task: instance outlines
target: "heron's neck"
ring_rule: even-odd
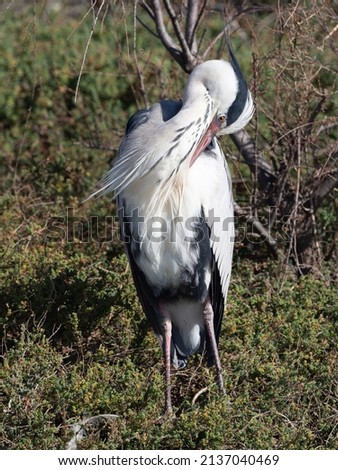
[[[183,100],[183,104],[182,108],[180,112],[181,112],[185,109],[189,109],[192,113],[196,108],[197,111],[203,108],[207,108],[207,106],[212,104],[212,101],[206,87],[199,82],[191,81],[188,85],[184,93]]]
[[[159,210],[166,205],[170,206],[173,212],[179,208],[185,189],[185,183],[189,168],[191,158],[197,145],[209,126],[213,112],[213,103],[204,86],[198,86],[197,89],[192,90],[188,87],[185,93],[181,110],[169,121],[165,125],[167,128],[167,135],[168,139],[171,144],[166,156],[162,158],[158,165],[154,166],[151,172],[147,175],[153,183],[153,191],[150,205],[149,203],[150,212]]]

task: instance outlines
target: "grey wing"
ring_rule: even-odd
[[[175,116],[181,108],[182,103],[170,100],[163,100],[148,109],[141,110],[135,113],[129,120],[127,124],[125,134],[120,145],[117,156],[112,167],[98,184],[99,188],[84,200],[86,201],[92,198],[96,198],[113,191],[117,193],[125,187],[132,181],[139,179],[147,173],[152,168],[153,164],[151,163],[152,147],[149,143],[156,138],[154,131],[160,124],[169,120]]]
[[[218,186],[215,190],[216,194],[212,195],[212,203],[213,213],[213,218],[207,222],[212,233],[211,241],[211,245],[220,276],[222,291],[225,303],[226,302],[231,273],[233,249],[235,236],[233,198],[232,193],[230,173],[223,153],[216,140],[216,147],[214,151],[218,153],[218,157],[222,159],[223,163],[223,171],[219,173]]]
[[[124,243],[131,269],[137,293],[146,316],[156,335],[161,339],[161,326],[158,322],[158,317],[159,307],[158,302],[152,293],[152,289],[149,286],[143,273],[138,267],[133,254],[132,243],[138,243],[132,240],[131,235],[132,234],[130,217],[125,217],[125,207],[124,203],[118,195],[117,198],[117,204],[119,208],[120,224],[120,232],[121,238]],[[147,123],[148,119],[154,119],[159,122],[162,121],[164,122],[172,118],[181,109],[181,103],[174,101],[169,100],[165,101],[161,101],[158,106],[148,109],[138,111],[128,121],[126,128],[125,139],[141,126]]]
[[[117,203],[119,208],[120,220],[120,232],[121,238],[124,243],[131,269],[137,293],[146,316],[156,335],[161,339],[161,328],[158,322],[159,305],[150,288],[143,273],[139,268],[134,258],[132,246],[130,218],[123,215],[125,207],[123,202],[119,196],[117,196]],[[129,120],[126,127],[126,137],[139,127],[147,123],[151,115],[153,120],[156,112],[156,120],[166,121],[172,118],[181,108],[181,103],[175,101],[167,100],[161,101],[157,107],[136,112]]]
[[[209,293],[214,312],[214,325],[216,338],[219,338],[224,310],[226,302],[231,273],[234,238],[234,221],[233,202],[231,186],[231,177],[223,153],[218,144],[216,139],[214,139],[213,148],[209,150],[219,162],[219,171],[217,177],[217,182],[211,191],[209,188],[207,199],[204,201],[203,205],[206,215],[212,213],[212,217],[208,216],[206,220],[210,233],[210,243],[212,250],[213,258],[211,283]]]
[[[117,198],[117,202],[119,209],[120,235],[121,239],[124,243],[125,248],[128,258],[134,282],[139,299],[145,314],[156,335],[161,339],[161,329],[158,320],[159,305],[155,297],[153,296],[152,291],[146,280],[145,276],[142,271],[138,267],[133,254],[132,243],[138,243],[132,240],[132,234],[130,217],[124,216],[124,205],[119,196]]]

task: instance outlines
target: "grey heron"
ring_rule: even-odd
[[[182,101],[163,100],[146,110],[139,111],[130,118],[114,164],[102,181],[99,189],[89,197],[95,197],[113,191],[117,199],[121,234],[125,246],[137,292],[145,314],[163,348],[166,381],[165,404],[167,413],[172,410],[171,395],[171,364],[176,368],[184,367],[189,356],[198,352],[206,352],[210,363],[215,365],[219,389],[224,394],[224,388],[218,343],[230,278],[234,237],[233,205],[230,172],[216,136],[233,133],[243,128],[252,117],[254,108],[251,95],[230,45],[230,62],[222,60],[210,60],[195,66],[188,80]]]

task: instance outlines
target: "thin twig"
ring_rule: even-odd
[[[144,79],[143,74],[140,68],[137,56],[136,49],[136,26],[137,20],[136,16],[137,0],[134,3],[134,12],[133,16],[134,22],[134,32],[133,51],[134,59],[140,83],[140,91],[146,108],[150,107],[149,106],[147,95],[145,88]]]
[[[297,238],[297,230],[298,214],[300,198],[301,173],[301,134],[298,129],[297,136],[297,168],[296,166],[297,174],[294,209],[292,216],[292,230],[290,246],[292,245],[296,264],[300,274],[302,272],[301,265],[298,256],[299,252],[297,244],[298,239]]]
[[[95,5],[96,1],[95,3],[91,5],[91,6],[87,11],[82,18],[68,36],[67,38],[67,42],[69,40],[81,25],[89,14],[94,10]]]
[[[154,32],[149,26],[145,24],[143,20],[138,16],[136,16],[137,19],[142,26],[153,36],[158,39],[160,39],[159,35]]]
[[[107,4],[104,12],[103,15],[101,23],[101,33],[102,35],[104,23],[108,13],[109,9],[109,4]]]
[[[208,391],[208,387],[204,387],[195,394],[192,400],[192,405],[194,405],[199,397],[201,395],[207,391]]]
[[[162,10],[159,0],[153,0],[154,15],[154,19],[157,29],[159,35],[162,41],[167,49],[176,48],[177,50],[177,46],[167,31],[165,26],[163,17]]]
[[[194,33],[196,29],[196,25],[198,17],[199,5],[199,0],[188,0],[187,10],[187,14],[185,26],[185,37],[189,48],[192,49],[192,46],[194,37]]]
[[[209,45],[205,50],[202,56],[202,60],[205,60],[207,56],[208,56],[210,52],[214,47],[217,42],[224,36],[224,31],[222,31],[211,41]]]
[[[126,41],[126,45],[127,49],[128,59],[130,59],[130,55],[129,38],[127,24],[126,18],[127,18],[124,1],[121,2],[122,6],[123,18],[125,35]],[[136,2],[137,4],[137,0],[135,0],[134,6]]]
[[[177,16],[170,2],[170,0],[163,0],[163,2],[168,13],[172,24],[174,28],[175,32],[180,44],[182,51],[186,52],[189,48],[187,43],[183,34],[177,18]]]
[[[235,144],[242,156],[246,164],[250,167],[251,171],[254,171],[255,166],[255,144],[253,140],[245,129],[242,130],[230,135],[231,138]],[[267,162],[265,160],[261,155],[257,155],[256,159],[258,175],[257,175],[260,188],[266,190],[276,181],[276,177],[275,172],[271,165]]]
[[[336,121],[328,123],[319,127],[315,133],[315,136],[318,137],[320,133],[324,132],[330,129],[338,126],[338,120],[336,120]]]
[[[329,39],[337,30],[338,28],[338,24],[337,24],[324,39],[325,40]]]
[[[102,0],[102,2],[99,7],[97,15],[94,14],[92,28],[86,44],[85,50],[81,66],[79,75],[76,86],[74,101],[76,104],[78,95],[79,87],[87,55],[92,36],[94,32],[96,24],[98,20],[101,11],[105,3],[105,0]],[[95,0],[95,1],[92,5],[93,13],[94,11],[94,7],[96,4],[97,0]]]
[[[138,4],[147,12],[147,14],[153,19],[151,20],[155,21],[155,16],[153,11],[147,3],[143,0]]]
[[[334,170],[328,173],[324,179],[323,179],[318,188],[315,189],[311,195],[308,203],[307,201],[303,204],[306,206],[310,204],[313,205],[315,212],[319,207],[324,198],[338,185],[338,170]]]
[[[320,99],[315,107],[312,112],[305,128],[304,137],[309,136],[313,128],[313,126],[317,117],[321,111],[325,102],[327,98],[326,95],[322,95]]]
[[[177,44],[173,40],[167,31],[166,27],[165,27],[163,18],[162,9],[159,0],[152,0],[153,8],[153,17],[159,37],[163,44],[176,61],[184,68],[184,61],[182,57],[182,52]]]
[[[179,41],[181,48],[186,60],[189,72],[194,64],[194,60],[191,51],[183,34],[178,21],[177,16],[174,10],[171,5],[170,0],[163,0],[166,9],[168,13],[175,31],[177,37]]]
[[[206,8],[207,0],[204,0],[202,6],[200,10],[194,26],[194,29],[192,33],[192,45],[193,53],[197,55],[198,51],[198,47],[196,47],[196,51],[194,46],[195,40],[195,36],[197,28],[204,14]]]
[[[245,218],[265,240],[274,256],[278,259],[281,257],[281,253],[278,248],[277,241],[273,238],[271,234],[262,224],[255,216],[247,214],[245,210],[239,206],[235,201],[234,206],[236,214],[241,217]]]

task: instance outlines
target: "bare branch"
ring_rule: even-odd
[[[318,137],[321,133],[326,131],[330,129],[338,126],[338,120],[335,120],[335,121],[327,123],[328,124],[321,125],[317,131],[315,132],[315,136]]]
[[[202,17],[203,17],[206,7],[207,3],[207,0],[204,0],[201,8],[196,21],[195,24],[194,29],[192,34],[192,38],[194,41],[195,34],[198,26],[200,22]]]
[[[158,39],[160,39],[160,37],[149,27],[144,22],[139,16],[136,16],[137,19],[140,24],[153,36]]]
[[[259,7],[254,6],[252,7],[242,8],[237,11],[232,17],[228,18],[226,18],[226,21],[225,32],[229,25],[231,25],[234,20],[244,14],[246,14],[258,11],[273,11],[273,8],[268,6],[264,7],[265,6]],[[218,33],[205,50],[202,56],[202,60],[205,60],[208,56],[210,52],[221,38],[224,36],[224,29],[222,32]],[[222,7],[222,11],[224,11],[224,7]]]
[[[187,15],[185,27],[185,37],[188,45],[191,50],[193,48],[192,47],[196,25],[198,18],[199,4],[199,0],[188,0],[187,13]]]
[[[179,46],[175,43],[167,31],[164,22],[161,5],[159,0],[152,0],[153,10],[149,9],[149,6],[144,2],[142,2],[142,6],[147,5],[145,9],[155,23],[158,35],[160,39],[165,47],[175,60],[179,63],[182,68],[186,71],[185,60],[183,56],[182,51]]]
[[[186,32],[186,38],[190,49],[193,55],[196,57],[198,56],[198,52],[199,48],[195,36],[196,31],[202,17],[203,17],[207,4],[207,0],[203,0],[203,3],[200,9],[198,7],[198,2],[194,2],[194,0],[189,0],[187,9]],[[191,8],[192,12],[189,12]]]
[[[139,79],[140,85],[140,91],[146,108],[150,107],[149,106],[147,95],[146,90],[145,92],[144,78],[143,74],[140,68],[137,56],[136,49],[136,24],[137,20],[136,15],[136,2],[134,5],[134,32],[133,51],[134,59]]]
[[[250,214],[247,214],[245,210],[239,206],[235,201],[234,203],[235,213],[239,216],[245,218],[262,237],[268,245],[269,248],[276,259],[280,258],[282,254],[278,248],[277,241],[273,238],[271,234],[262,224],[256,217]]]
[[[88,51],[92,36],[94,32],[96,24],[100,15],[100,13],[102,9],[105,4],[105,0],[103,0],[99,7],[97,14],[95,16],[95,12],[94,8],[96,4],[96,0],[92,3],[92,4],[91,8],[93,12],[93,23],[92,28],[87,41],[83,58],[76,86],[75,93],[74,102],[76,103],[77,101],[78,93],[81,79],[83,72],[84,67]]]
[[[205,60],[209,54],[212,49],[213,49],[215,45],[224,35],[224,31],[222,31],[211,41],[209,45],[205,50],[202,56],[202,59]]]
[[[257,169],[258,173],[257,176],[259,185],[262,190],[267,190],[272,183],[276,181],[276,175],[273,169],[270,164],[266,162],[262,156],[256,156],[254,141],[244,129],[234,134],[230,134],[232,139],[242,156],[245,162],[250,168],[253,173]]]
[[[195,394],[192,400],[192,405],[194,405],[199,397],[199,396],[208,391],[208,387],[204,387]]]
[[[159,1],[157,0],[153,0],[154,14],[154,19],[157,29],[159,35],[166,48],[169,50],[174,49],[178,50],[178,47],[171,37],[168,33],[164,24],[162,9]]]
[[[184,36],[181,29],[175,12],[171,5],[170,0],[163,0],[166,9],[168,13],[175,31],[177,37],[179,41],[183,54],[185,57],[186,66],[188,67],[185,71],[190,72],[195,64],[195,60]]]
[[[313,125],[317,117],[321,111],[324,104],[327,98],[325,95],[323,95],[318,102],[311,114],[306,127],[305,130],[305,136],[309,136],[311,134],[313,127]]]
[[[338,169],[333,169],[327,173],[318,186],[313,192],[308,200],[304,204],[305,207],[312,207],[315,212],[319,207],[324,199],[338,184]],[[336,163],[338,159],[338,150],[336,150],[331,157],[334,163]]]
[[[155,16],[153,11],[147,3],[143,0],[141,0],[139,4],[148,14],[152,19],[154,22],[155,20]]]

